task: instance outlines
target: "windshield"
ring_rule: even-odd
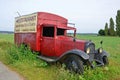
[[[63,27],[61,28],[57,28],[57,36],[62,36],[75,37],[76,29],[71,27]]]
[[[66,30],[67,34],[67,36],[72,37],[74,37],[74,30]]]

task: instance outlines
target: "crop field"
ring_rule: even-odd
[[[100,41],[103,40],[103,46],[102,44],[103,49],[110,53],[109,58],[109,65],[106,67],[97,67],[94,69],[85,69],[84,74],[82,75],[71,73],[67,70],[64,69],[65,65],[63,64],[64,65],[57,63],[52,63],[54,64],[47,63],[41,60],[36,58],[36,54],[39,54],[35,52],[32,52],[28,49],[23,49],[23,46],[22,46],[19,48],[17,48],[14,44],[14,35],[12,34],[0,34],[0,61],[2,62],[12,70],[16,71],[18,73],[22,76],[23,76],[25,80],[120,80],[120,38],[118,37],[108,37],[92,35],[77,35],[77,37],[78,39],[91,40],[96,44],[96,48],[98,48],[102,45],[100,45]]]

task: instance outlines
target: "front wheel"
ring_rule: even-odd
[[[104,65],[108,65],[109,63],[108,58],[109,57],[105,56],[104,55],[103,60]]]
[[[72,55],[68,56],[68,57],[65,61],[66,68],[70,70],[70,72],[75,72],[76,73],[83,74],[84,70],[83,66],[83,62],[80,58],[79,56],[75,55]]]

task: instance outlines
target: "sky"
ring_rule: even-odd
[[[108,22],[109,24],[109,19],[112,17],[114,20],[115,23],[115,19],[117,12],[117,10],[120,10],[120,0],[0,0],[0,31],[14,31],[14,25],[15,17],[20,16],[16,13],[18,12],[21,14],[19,15],[24,15],[36,12],[47,12],[56,14],[64,17],[68,19],[69,23],[75,23],[75,27],[77,28],[77,32],[80,33],[98,33],[99,29],[104,29],[105,23]]]

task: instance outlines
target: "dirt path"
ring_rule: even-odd
[[[0,62],[0,80],[23,80],[23,78],[21,78],[18,74],[13,71],[9,70],[4,64]]]

